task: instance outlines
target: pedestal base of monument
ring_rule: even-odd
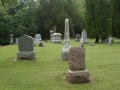
[[[69,51],[62,51],[61,54],[61,59],[64,61],[68,61],[69,59]]]
[[[25,52],[17,52],[17,59],[20,60],[22,59],[27,60],[35,60],[36,58],[36,52],[34,51],[25,51],[27,52],[23,51]]]
[[[108,43],[108,46],[112,46],[112,43]]]
[[[59,44],[60,43],[61,45],[62,41],[60,40],[52,40],[51,44],[52,43],[58,43]]]
[[[67,78],[68,82],[73,83],[80,83],[89,82],[89,72],[86,70],[74,71],[68,70],[67,73]]]

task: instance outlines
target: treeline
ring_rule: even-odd
[[[104,39],[110,36],[120,38],[120,0],[86,0],[86,14],[85,19],[86,17],[85,22],[86,28],[89,38],[96,38],[96,41],[94,42],[98,43],[99,38]]]
[[[33,38],[35,34],[38,33],[42,35],[42,39],[49,39],[50,35],[50,30],[53,30],[54,32],[58,32],[62,34],[63,36],[64,30],[65,19],[68,18],[70,22],[70,33],[71,37],[75,37],[76,32],[77,33],[81,33],[81,32],[85,25],[84,24],[84,19],[83,15],[84,11],[82,11],[84,1],[78,0],[0,0],[0,44],[4,45],[9,44],[10,39],[8,35],[13,34],[14,39],[21,36],[26,34],[32,36]]]

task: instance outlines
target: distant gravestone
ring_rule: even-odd
[[[50,42],[52,42],[52,38],[53,30],[50,30]]]
[[[62,35],[59,33],[55,33],[53,34],[52,35],[52,43],[62,43],[61,38]]]
[[[36,55],[36,54],[34,50],[34,42],[32,37],[27,35],[23,36],[18,39],[18,49],[19,51],[17,53],[17,59],[25,59],[29,60],[34,59],[35,61]]]
[[[111,40],[112,42],[112,38],[110,37],[109,36],[109,41],[108,45],[111,46],[112,45]]]
[[[76,34],[76,38],[75,41],[80,41],[80,34]]]
[[[40,34],[36,34],[34,38],[35,41],[38,42],[41,40],[41,35]]]
[[[18,44],[18,38],[16,38],[15,43],[16,44]]]
[[[87,34],[85,28],[82,32],[81,37],[81,41],[79,41],[83,44],[88,43]]]
[[[67,72],[67,78],[68,82],[73,83],[79,83],[88,82],[89,80],[89,73],[86,69],[85,71],[85,48],[83,47],[72,47],[71,49],[70,47],[69,58],[69,70]]]
[[[44,46],[42,40],[43,39],[41,39],[38,45],[39,47],[43,47]]]
[[[13,38],[13,34],[10,34],[10,45],[13,45],[14,43]]]

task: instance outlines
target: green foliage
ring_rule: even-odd
[[[94,0],[86,0],[86,28],[89,38],[97,38],[102,37],[103,39],[106,38],[110,33],[111,35],[111,31],[109,29],[110,26],[109,25],[110,21],[108,20],[110,19],[109,12],[109,4],[107,0],[96,0],[98,1]]]

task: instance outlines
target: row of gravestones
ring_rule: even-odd
[[[76,38],[75,41],[80,41],[82,43],[88,43],[87,34],[85,28],[82,32],[82,33],[80,38],[80,34],[76,34]],[[109,38],[102,40],[102,43],[108,43],[108,45],[111,45],[112,38],[111,37],[107,37]],[[100,41],[101,43],[101,40]]]

